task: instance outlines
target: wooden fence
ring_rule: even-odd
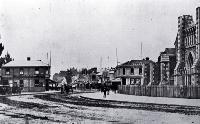
[[[41,92],[45,91],[45,87],[23,87],[22,92]]]
[[[119,93],[124,94],[135,95],[140,96],[144,96],[161,97],[171,97],[188,98],[200,98],[200,86],[142,86],[124,85],[119,85],[118,90]]]

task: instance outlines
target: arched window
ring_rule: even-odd
[[[189,53],[188,60],[188,64],[190,68],[192,67],[193,63],[193,58],[191,53]]]

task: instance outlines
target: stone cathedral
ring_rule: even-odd
[[[190,15],[183,15],[179,17],[178,18],[178,31],[176,39],[174,45],[175,43],[176,55],[176,65],[174,71],[174,84],[177,85],[200,85],[200,7],[196,8],[196,22],[193,21],[193,17]]]

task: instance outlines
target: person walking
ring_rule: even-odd
[[[105,86],[103,90],[104,94],[104,98],[106,98],[106,91],[107,91]]]
[[[110,91],[110,87],[108,85],[107,90],[107,95],[109,95]]]
[[[62,83],[61,85],[61,94],[65,93],[64,92],[64,88],[62,87],[64,87]]]
[[[107,88],[105,83],[103,89],[104,94],[104,98],[106,98],[106,94]]]

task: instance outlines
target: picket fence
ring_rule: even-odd
[[[200,86],[143,86],[125,85],[119,85],[118,88],[118,93],[125,94],[141,96],[161,97],[168,97],[185,98],[190,98],[199,99],[200,97]]]

